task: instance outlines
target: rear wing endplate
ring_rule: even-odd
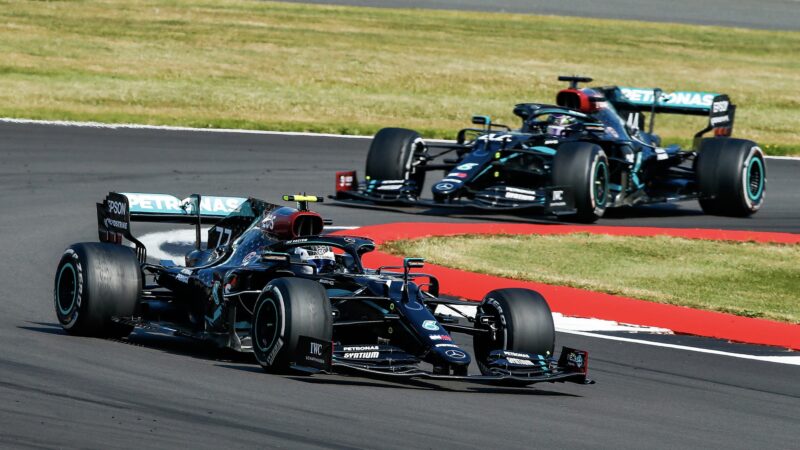
[[[130,223],[134,221],[196,224],[197,242],[200,242],[200,223],[214,223],[229,215],[247,201],[247,198],[235,197],[203,196],[195,193],[183,200],[170,195],[143,193],[122,193],[110,192],[103,202],[97,204],[97,212],[99,239],[103,242],[121,244],[124,237],[135,244],[138,258],[143,263],[146,259],[146,248],[131,233]]]

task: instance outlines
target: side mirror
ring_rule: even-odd
[[[407,269],[416,268],[420,268],[424,267],[424,259],[422,258],[405,258],[404,261],[404,269],[409,270]]]
[[[627,129],[632,135],[636,135],[641,128],[640,127],[643,122],[643,117],[641,113],[637,112],[632,112],[628,114],[626,121],[626,125],[625,123]]]
[[[422,268],[424,265],[424,258],[404,258],[403,265],[404,272],[403,277],[403,297],[404,301],[408,301],[408,291],[409,275],[412,268]]]
[[[273,262],[282,263],[288,265],[290,264],[290,254],[283,252],[277,252],[263,251],[260,256],[262,262]]]
[[[491,124],[491,120],[490,116],[476,115],[472,117],[472,124],[476,125],[480,125],[485,127],[488,128]]]

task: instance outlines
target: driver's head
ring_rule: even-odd
[[[293,254],[299,257],[300,262],[309,264],[315,266],[318,273],[332,272],[336,266],[335,256],[333,251],[329,246],[321,245],[311,245],[307,246],[297,247],[293,250]]]
[[[568,135],[569,132],[572,131],[573,125],[577,124],[577,119],[571,116],[564,114],[551,114],[548,118],[547,135],[558,137]]]

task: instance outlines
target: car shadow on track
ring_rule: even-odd
[[[663,203],[661,204],[647,205],[632,207],[627,206],[623,207],[607,209],[604,214],[602,219],[612,219],[645,218],[693,217],[694,216],[702,216],[706,215],[702,211],[683,208],[677,203]]]
[[[464,383],[452,382],[435,383],[422,380],[404,380],[400,382],[394,380],[368,379],[356,376],[338,375],[299,376],[295,375],[267,375],[256,362],[251,354],[235,352],[229,349],[219,348],[211,344],[186,338],[150,332],[136,331],[126,338],[105,340],[162,351],[167,353],[213,361],[217,362],[216,366],[229,369],[253,373],[266,376],[277,376],[301,382],[313,384],[354,386],[461,393],[506,394],[521,395],[581,397],[577,395],[529,387],[479,386]],[[36,322],[27,322],[35,326],[20,326],[16,328],[47,334],[69,336],[58,323]],[[89,338],[76,337],[76,339],[93,339]]]
[[[223,368],[236,370],[260,374],[267,374],[256,362],[253,357],[252,364],[246,364],[242,363],[238,364],[216,364],[214,366]],[[275,376],[281,376],[280,374]]]
[[[63,335],[68,335],[62,328],[59,324],[55,323],[37,322],[27,322],[31,324],[39,325],[41,326],[19,326],[16,328],[48,334]]]
[[[351,378],[346,375],[312,377],[304,376],[295,377],[289,376],[288,378],[298,381],[312,384],[353,386],[416,390],[463,393],[503,394],[522,395],[549,396],[582,397],[578,395],[530,387],[481,386],[471,385],[465,382],[454,382],[436,383],[419,380],[407,380],[402,382],[385,380],[371,380],[358,377]]]
[[[238,363],[248,363],[255,364],[255,360],[251,354],[238,352],[225,348],[220,348],[210,343],[178,336],[174,336],[155,332],[147,332],[140,330],[135,330],[131,335],[125,338],[101,338],[75,337],[75,339],[100,339],[128,345],[142,347],[162,351],[167,353],[213,361],[220,361]],[[18,326],[17,328],[40,333],[69,336],[58,323],[35,322],[27,322],[37,326]]]
[[[494,385],[482,385],[461,381],[434,380],[407,378],[403,379],[382,377],[378,376],[374,377],[363,376],[356,372],[351,374],[347,373],[308,375],[304,375],[296,373],[282,374],[269,374],[269,376],[279,376],[308,384],[354,386],[399,389],[448,392],[500,394],[558,396],[581,397],[577,395],[542,389],[543,384],[533,385],[527,387]],[[260,366],[249,364],[214,364],[219,367],[264,375],[265,373]],[[473,364],[469,368],[474,374],[477,370],[477,366]],[[424,371],[430,368],[422,367]],[[424,362],[422,366],[428,366]]]
[[[255,363],[253,356],[248,353],[237,352],[228,348],[221,348],[212,343],[178,336],[137,330],[128,337],[120,340],[114,339],[113,340],[136,346],[159,350],[164,352],[213,361],[219,361],[239,363]]]

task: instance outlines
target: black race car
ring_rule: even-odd
[[[287,201],[297,201],[297,208],[281,206],[250,198],[192,196],[183,200],[164,194],[110,193],[97,209],[100,242],[72,244],[63,254],[55,274],[54,305],[59,322],[69,334],[125,337],[136,327],[211,341],[239,351],[252,351],[260,365],[267,371],[352,372],[395,378],[430,378],[513,385],[561,381],[587,383],[587,352],[563,347],[559,359],[554,358],[554,324],[546,299],[532,290],[500,289],[489,292],[477,308],[476,316],[459,318],[457,306],[477,303],[438,297],[438,282],[434,276],[411,271],[424,265],[421,259],[406,258],[402,266],[368,269],[362,266],[362,255],[375,249],[372,241],[359,237],[322,234],[325,221],[316,213],[308,210],[308,202],[322,200],[311,196],[284,196]],[[187,254],[182,267],[172,261],[148,262],[146,249],[131,233],[131,221],[193,223],[196,227],[196,248]],[[451,332],[472,335],[474,350],[472,357],[453,340]],[[200,239],[202,223],[212,223],[204,249]],[[467,375],[473,356],[482,375]],[[440,305],[453,310],[453,316],[435,312]],[[122,245],[126,239],[136,247]]]
[[[753,141],[731,138],[735,108],[726,95],[701,92],[679,92],[665,93],[660,90],[617,87],[579,88],[578,83],[593,81],[584,77],[558,77],[571,85],[557,94],[556,105],[525,103],[516,105],[513,113],[523,121],[519,130],[493,123],[488,116],[474,116],[472,122],[480,127],[459,130],[455,143],[424,141],[416,131],[398,128],[384,128],[375,135],[367,156],[365,181],[359,183],[355,171],[336,173],[336,200],[385,204],[407,204],[434,207],[469,207],[493,210],[531,209],[589,223],[602,216],[607,208],[678,200],[697,199],[705,213],[747,217],[763,205],[766,180],[766,167],[762,150]],[[684,149],[676,145],[662,147],[660,137],[653,132],[656,113],[666,113],[708,116],[708,126],[694,135],[693,149]],[[447,175],[432,184],[432,198],[421,198],[426,172],[443,170]],[[648,130],[644,131],[646,112],[649,116]],[[704,133],[713,132],[714,138],[703,138]]]

